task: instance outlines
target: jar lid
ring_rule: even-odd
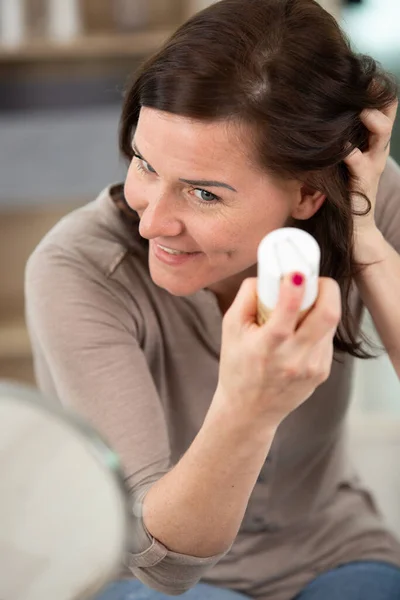
[[[281,279],[286,275],[293,272],[302,273],[306,278],[304,298],[300,310],[306,310],[314,304],[318,294],[318,285],[321,253],[320,248],[315,238],[305,231],[296,228],[288,227],[275,230],[266,236],[261,242],[258,249],[258,295],[261,302],[269,309],[274,309],[278,301],[280,291]]]

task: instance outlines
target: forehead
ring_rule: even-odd
[[[246,138],[250,139],[250,132],[243,126],[229,121],[205,122],[167,113],[144,107],[141,111],[139,120],[134,139],[140,151],[146,160],[160,164],[168,158],[171,164],[175,162],[187,166],[192,164],[195,169],[208,169],[213,168],[226,173],[233,172],[238,169],[252,169],[250,144],[246,143]]]

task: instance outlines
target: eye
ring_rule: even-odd
[[[155,174],[156,172],[141,156],[135,153],[134,152],[133,156],[138,162],[141,169],[142,170],[146,172]]]
[[[220,197],[217,196],[209,191],[197,188],[193,190],[197,198],[199,198],[203,204],[214,204],[220,201]]]

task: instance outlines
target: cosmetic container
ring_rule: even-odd
[[[278,302],[282,278],[291,273],[296,272],[301,273],[305,278],[305,290],[297,325],[299,325],[316,301],[318,294],[318,288],[321,252],[318,244],[314,237],[302,230],[295,228],[288,227],[275,230],[263,238],[258,248],[258,279],[257,283],[258,301],[258,322],[260,326],[268,320]]]

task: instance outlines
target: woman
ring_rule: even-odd
[[[394,298],[400,295],[400,170],[393,161],[387,161],[396,106],[396,84],[371,59],[354,55],[334,19],[312,0],[222,0],[188,21],[142,69],[126,94],[121,125],[121,149],[130,162],[125,185],[110,186],[93,202],[68,216],[47,235],[29,260],[26,277],[27,313],[39,386],[90,419],[121,455],[131,496],[133,522],[124,578],[106,590],[102,600],[144,599],[155,600],[186,592],[188,598],[218,600],[240,597],[281,600],[337,599],[390,600],[400,597],[400,544],[384,527],[371,496],[358,479],[345,448],[344,423],[349,401],[353,356],[371,357],[357,340],[363,304],[369,308],[394,366],[400,376],[400,322]],[[295,325],[304,288],[301,273],[283,281],[279,305],[263,328],[256,324],[256,250],[266,233],[288,224],[310,231],[323,249],[318,301],[298,329]]]

